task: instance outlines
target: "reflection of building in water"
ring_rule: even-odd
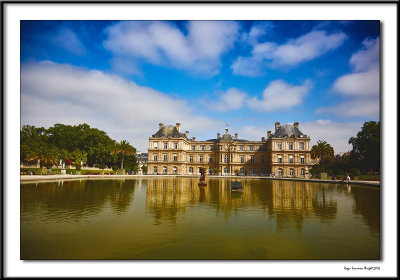
[[[156,219],[170,219],[177,222],[178,213],[186,213],[186,209],[188,205],[198,203],[200,199],[200,190],[197,184],[199,179],[191,178],[149,178],[147,181],[146,206],[149,209],[156,215]],[[206,194],[204,194],[205,198]]]
[[[300,182],[291,182],[275,181],[272,187],[272,213],[276,214],[277,228],[279,230],[283,228],[285,224],[292,224],[288,221],[295,219],[296,228],[301,232],[304,217],[310,215],[312,211],[312,187],[308,183]]]
[[[305,182],[274,181],[260,180],[240,180],[244,188],[244,193],[239,193],[231,192],[230,188],[231,182],[236,179],[208,179],[208,187],[198,187],[198,178],[149,178],[147,182],[147,191],[146,206],[151,212],[155,214],[157,222],[163,219],[176,221],[177,223],[179,214],[185,214],[190,205],[205,203],[215,208],[217,214],[223,214],[227,219],[233,214],[237,214],[240,208],[254,208],[254,210],[267,213],[272,218],[276,217],[277,223],[277,228],[280,229],[286,224],[292,224],[294,218],[297,229],[301,231],[304,218],[314,214],[322,219],[327,219],[332,218],[336,215],[337,209],[337,202],[332,200],[331,192],[322,187]]]

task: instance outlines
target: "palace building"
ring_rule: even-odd
[[[237,132],[232,137],[227,127],[224,134],[217,133],[217,138],[197,142],[195,137],[189,138],[189,132],[181,133],[181,124],[164,126],[161,122],[156,133],[149,138],[148,161],[148,174],[189,175],[200,175],[199,168],[206,168],[208,175],[238,175],[261,176],[292,177],[298,177],[307,178],[309,170],[313,163],[310,156],[310,137],[302,133],[299,129],[299,123],[281,125],[276,121],[275,126],[275,132],[268,131],[266,137],[262,137],[260,141],[239,139]]]

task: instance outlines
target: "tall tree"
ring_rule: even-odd
[[[56,147],[46,143],[43,142],[38,145],[31,148],[28,152],[26,158],[28,162],[39,162],[41,168],[46,167],[50,168],[55,164],[58,162],[58,150]]]
[[[87,153],[84,151],[77,149],[72,152],[73,164],[75,165],[76,169],[77,170],[81,170],[82,164],[85,164],[87,160]]]
[[[128,141],[124,140],[121,140],[120,143],[115,143],[114,147],[111,153],[112,154],[120,154],[121,156],[121,169],[123,169],[123,164],[124,156],[128,156],[135,155],[136,151],[135,148],[130,145]]]
[[[334,157],[334,151],[333,147],[325,141],[318,140],[317,145],[314,145],[311,150],[311,157],[314,159],[319,159],[322,166],[322,172],[324,172],[324,161],[330,159]]]
[[[349,142],[353,147],[351,154],[352,157],[361,169],[367,170],[372,168],[376,170],[380,168],[380,122],[370,121],[364,123],[360,131],[358,132],[356,137],[350,137]]]

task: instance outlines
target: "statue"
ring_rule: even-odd
[[[206,186],[207,184],[205,180],[206,169],[202,167],[200,168],[199,169],[201,175],[200,176],[200,180],[198,184],[200,186]]]

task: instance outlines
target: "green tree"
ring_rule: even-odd
[[[124,156],[131,156],[136,154],[136,149],[130,145],[128,141],[124,140],[121,140],[120,143],[115,143],[114,147],[111,152],[111,154],[119,154],[121,157],[121,169],[123,169],[123,166]]]
[[[358,132],[356,137],[350,137],[349,142],[353,147],[351,152],[351,156],[353,160],[360,168],[365,170],[372,169],[378,170],[380,167],[380,122],[370,121],[364,123],[360,131]]]
[[[73,151],[71,155],[73,160],[73,164],[75,165],[76,169],[77,170],[81,170],[82,165],[81,163],[85,164],[87,161],[87,153],[84,151],[77,149]]]
[[[28,152],[26,156],[26,160],[29,162],[39,162],[40,168],[41,168],[45,167],[50,168],[55,164],[58,162],[58,149],[55,147],[51,145],[44,142],[42,142],[35,146],[31,146],[31,148]]]
[[[317,145],[314,145],[311,150],[311,157],[314,159],[319,159],[322,166],[322,172],[324,172],[324,163],[326,160],[334,158],[334,149],[331,147],[332,146],[325,141],[318,140]]]

